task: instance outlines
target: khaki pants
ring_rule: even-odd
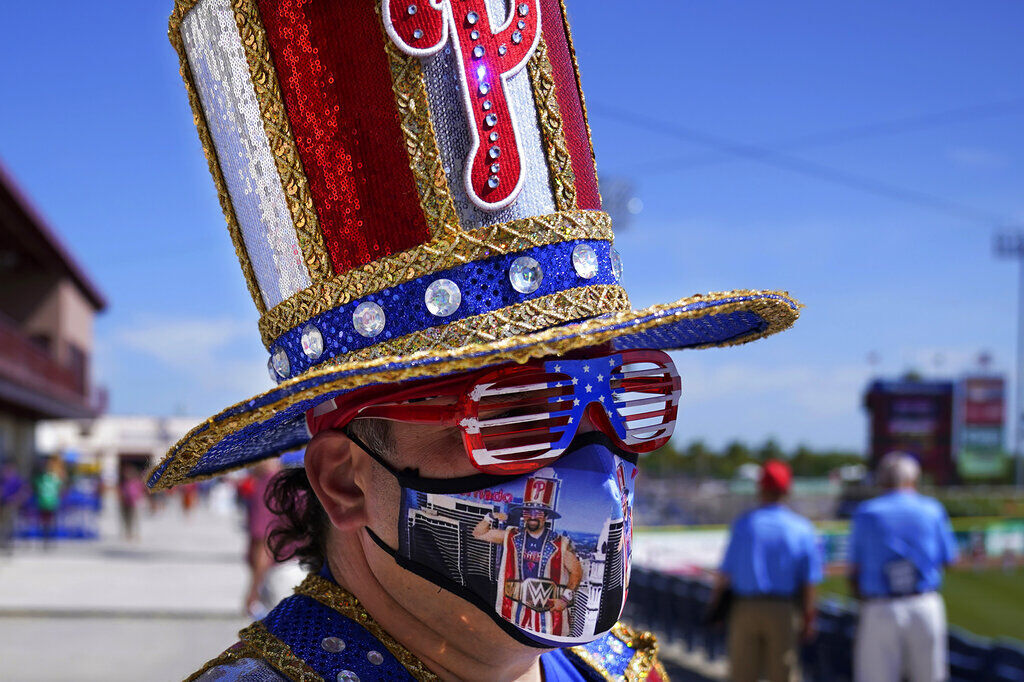
[[[731,608],[729,627],[728,645],[731,673],[731,679],[735,682],[756,682],[762,678],[773,682],[795,682],[798,678],[798,652],[800,616],[796,603],[777,599],[736,598]]]

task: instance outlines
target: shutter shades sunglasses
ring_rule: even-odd
[[[466,454],[473,465],[482,472],[501,475],[516,475],[535,471],[553,462],[569,447],[585,417],[622,449],[635,454],[648,453],[666,444],[674,431],[681,388],[680,378],[669,355],[656,350],[629,350],[621,352],[574,359],[539,360],[402,385],[378,385],[326,402],[307,412],[307,425],[312,435],[324,430],[342,428],[354,419],[368,418],[456,427],[462,432]]]

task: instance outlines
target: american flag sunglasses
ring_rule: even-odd
[[[650,452],[666,444],[674,431],[681,388],[679,375],[669,355],[653,350],[629,350],[618,353],[572,359],[540,360],[402,386],[376,387],[325,403],[306,414],[311,433],[344,426],[354,419],[375,418],[404,422],[452,426],[461,429],[467,457],[482,472],[503,475],[522,474],[538,470],[560,457],[572,442],[585,418],[620,448],[635,455]]]

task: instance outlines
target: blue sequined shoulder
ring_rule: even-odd
[[[309,596],[297,594],[281,601],[263,620],[251,625],[240,632],[241,641],[190,678],[194,680],[240,680],[312,679],[314,675],[327,680],[343,682],[366,682],[370,681],[407,682],[415,679],[382,641],[353,619]],[[283,679],[270,675],[271,670],[284,674]]]
[[[240,631],[240,641],[193,675],[190,680],[237,682],[276,682],[282,679],[319,679],[343,682],[437,680],[437,676],[379,626],[354,597],[329,579],[311,574],[296,590],[296,594],[284,600],[265,618]],[[619,623],[608,634],[589,644],[550,652],[541,656],[545,674],[557,682],[664,679],[658,672],[655,639],[648,633],[636,633]]]
[[[615,626],[610,632],[590,643],[565,650],[567,657],[574,660],[578,668],[595,672],[594,680],[627,679],[627,672],[630,673],[629,679],[646,679],[648,674],[657,666],[656,656],[657,646],[655,638],[649,633],[637,633],[621,623]]]
[[[295,595],[282,601],[262,622],[267,631],[290,648],[293,653],[326,680],[387,680],[402,681],[414,679],[383,643],[352,619],[307,596]]]

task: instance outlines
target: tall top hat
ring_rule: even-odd
[[[556,510],[561,481],[550,470],[543,470],[527,478],[524,493],[524,500],[522,505],[516,505],[516,509],[523,511],[531,510],[545,512],[549,519],[556,519],[561,517]],[[546,471],[551,475],[543,475]]]
[[[608,215],[602,211],[584,102],[564,8],[557,0],[198,0],[177,0],[169,25],[198,128],[241,266],[257,309],[275,388],[221,412],[189,433],[154,471],[149,485],[160,488],[209,476],[302,445],[308,438],[302,413],[320,402],[362,386],[444,374],[599,345],[674,349],[742,343],[783,330],[796,320],[798,304],[782,292],[740,291],[697,296],[639,311],[630,309]]]

